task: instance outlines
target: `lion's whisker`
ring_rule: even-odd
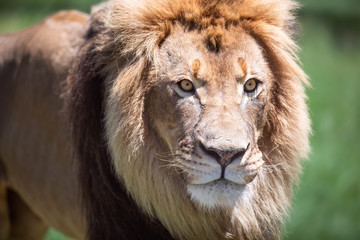
[[[266,154],[269,155],[280,146],[278,145],[275,146]]]

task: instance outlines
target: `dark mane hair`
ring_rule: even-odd
[[[79,176],[82,192],[83,207],[86,213],[88,238],[93,240],[104,239],[172,239],[167,230],[155,220],[147,216],[135,203],[117,177],[114,171],[109,154],[107,144],[104,138],[104,98],[105,84],[103,70],[107,65],[101,61],[103,53],[97,50],[98,37],[105,31],[101,18],[101,14],[91,17],[88,33],[86,37],[86,44],[82,47],[69,77],[65,95],[66,109],[70,117],[72,132],[75,144],[75,154],[78,160]]]

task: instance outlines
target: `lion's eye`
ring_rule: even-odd
[[[184,79],[178,82],[178,84],[179,88],[183,91],[186,92],[190,92],[194,90],[194,87],[191,81],[186,79]]]
[[[249,79],[244,85],[244,91],[248,93],[255,91],[258,85],[258,81],[255,79]]]

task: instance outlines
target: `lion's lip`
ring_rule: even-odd
[[[230,179],[223,177],[218,178],[214,180],[207,182],[198,184],[196,183],[191,183],[191,185],[195,185],[199,186],[204,185],[202,186],[209,185],[213,185],[219,183],[226,183],[233,184],[241,186],[242,185],[246,185],[250,183],[256,178],[257,174],[257,173],[253,174],[250,174],[246,176],[241,177],[239,181],[233,181]]]
[[[228,179],[224,178],[220,178],[218,179],[213,181],[208,184],[216,183],[214,184],[219,183],[225,183],[239,185],[245,185],[248,183],[240,183],[234,182]]]
[[[219,168],[215,169],[215,171],[210,171],[206,174],[202,174],[194,175],[189,174],[189,184],[196,185],[202,185],[211,184],[222,181],[232,183],[238,185],[245,185],[253,182],[256,177],[261,170],[262,169],[263,161],[261,160],[255,164],[251,164],[243,166],[240,168],[235,168],[227,167],[224,172]]]
[[[201,187],[202,186],[216,186],[222,184],[220,185],[225,185],[230,184],[239,186],[239,187],[247,185],[245,184],[240,184],[229,180],[224,178],[219,178],[217,179],[206,183],[196,184],[191,184],[189,185]]]

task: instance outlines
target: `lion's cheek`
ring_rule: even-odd
[[[247,120],[252,123],[256,123],[252,125],[252,134],[256,143],[257,139],[261,136],[265,124],[267,107],[265,99],[257,99],[252,101],[251,101],[249,105],[245,110],[246,116],[247,114]]]
[[[179,100],[176,106],[178,117],[179,124],[182,126],[184,132],[187,134],[195,128],[195,126],[198,122],[200,117],[201,109],[199,102],[199,100],[194,97],[188,97],[190,98]]]

